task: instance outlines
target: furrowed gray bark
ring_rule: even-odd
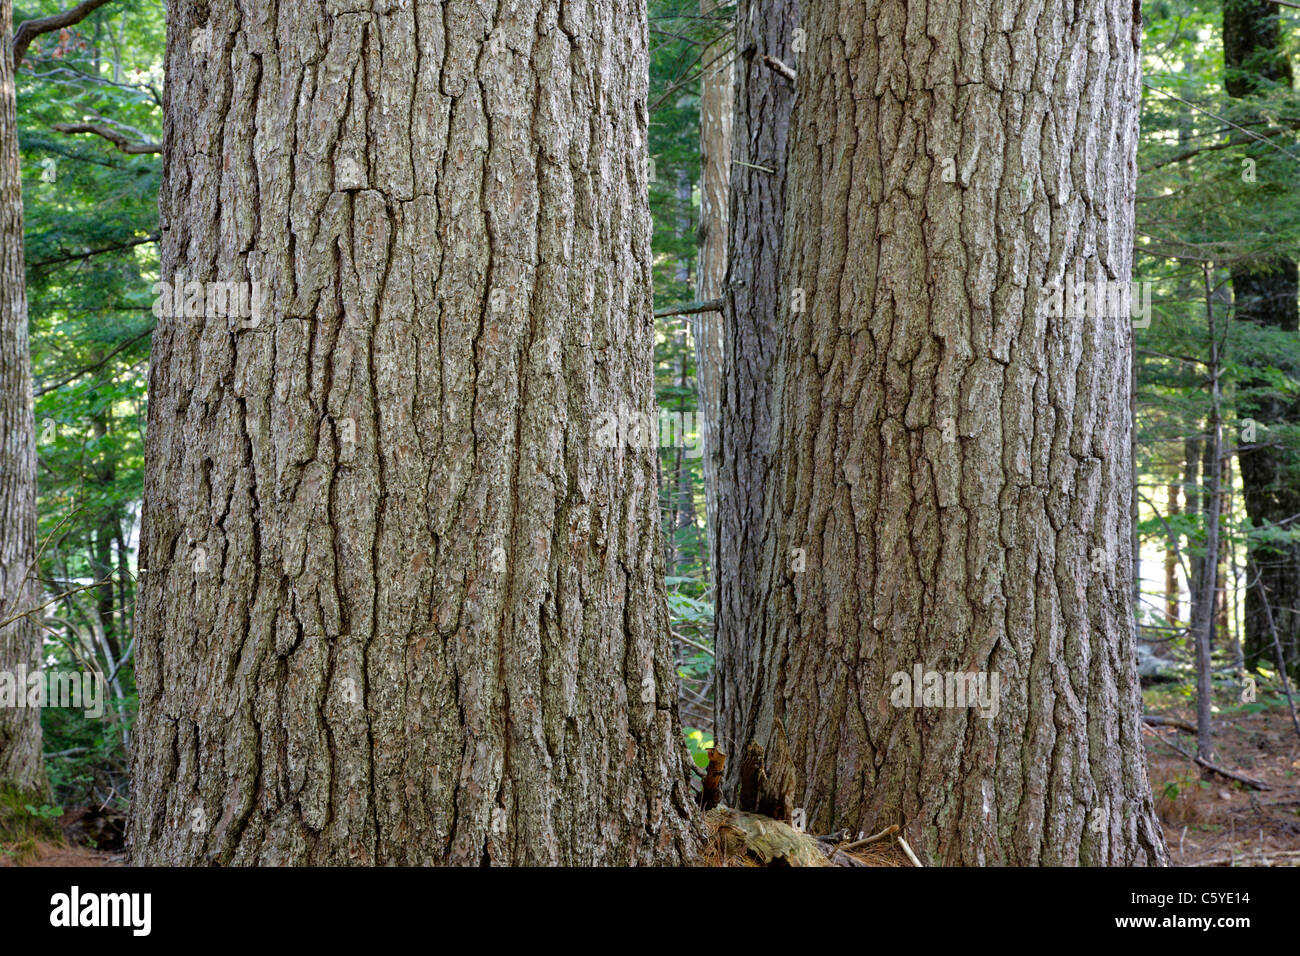
[[[800,57],[791,143],[772,448],[764,519],[763,598],[734,747],[756,740],[771,750],[775,720],[784,720],[797,775],[797,801],[812,832],[876,830],[897,822],[922,860],[936,864],[1151,864],[1168,856],[1152,804],[1141,734],[1131,585],[1128,298],[1134,223],[1140,32],[1131,0],[919,6],[895,0],[850,5],[804,0],[800,13],[808,50]],[[987,720],[976,706],[903,706],[893,694],[913,669],[999,677],[998,707]],[[1107,281],[1124,290],[1120,312],[1049,315],[1050,289],[1074,282]]]
[[[0,0],[0,181],[0,622],[36,605],[33,568],[36,554],[36,470],[33,386],[30,363],[24,259],[24,219],[16,117],[11,1]],[[0,786],[31,794],[43,794],[49,789],[42,756],[41,712],[36,707],[0,707]],[[0,628],[0,670],[16,682],[39,670],[41,642],[38,628],[25,615]],[[26,695],[27,683],[17,684],[14,693]]]
[[[653,416],[650,236],[646,189],[646,22],[641,0],[493,5],[466,2],[245,4],[169,5],[162,227],[163,278],[260,281],[267,304],[259,321],[206,317],[161,318],[152,354],[139,622],[140,710],[131,850],[135,863],[302,864],[675,864],[699,846],[676,707],[655,500],[655,441],[601,439],[600,415],[616,408]]]

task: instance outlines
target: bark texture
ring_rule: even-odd
[[[161,318],[152,353],[139,623],[140,710],[131,850],[136,863],[301,864],[679,864],[700,846],[699,816],[691,809],[672,673],[656,512],[654,440],[604,441],[600,414],[621,408],[653,413],[650,235],[646,190],[646,21],[641,1],[491,4],[341,0],[278,4],[169,4],[163,195],[163,278],[261,281],[267,305],[259,322],[209,315]]]
[[[727,275],[723,298],[724,367],[720,411],[717,520],[711,529],[715,546],[716,737],[726,745],[739,738],[742,727],[742,677],[751,671],[750,655],[761,627],[759,584],[762,555],[762,512],[770,443],[773,360],[777,344],[780,255],[784,219],[788,138],[795,85],[763,63],[765,54],[795,67],[798,0],[740,0],[736,8],[735,117],[731,174]],[[736,792],[740,761],[733,761],[728,777],[728,793]]]
[[[1247,666],[1274,667],[1273,624],[1291,675],[1300,678],[1300,542],[1255,546],[1248,555],[1246,600],[1244,619],[1244,650]],[[1266,392],[1267,397],[1242,402],[1240,415],[1259,423],[1260,442],[1240,455],[1245,507],[1251,523],[1260,528],[1286,521],[1289,528],[1300,510],[1300,470],[1294,466],[1295,449],[1272,441],[1271,427],[1300,424],[1300,402],[1288,401],[1281,394]],[[1280,42],[1279,9],[1267,0],[1225,0],[1223,7],[1225,87],[1232,97],[1248,98],[1274,82],[1289,86],[1293,70]],[[1235,315],[1240,320],[1294,333],[1300,325],[1297,261],[1283,257],[1270,262],[1238,265],[1231,270]],[[1255,382],[1254,387],[1266,389],[1265,383]]]
[[[1131,585],[1128,285],[1132,252],[1140,29],[1131,0],[972,5],[805,1],[800,8],[808,46],[798,68],[782,278],[782,321],[764,535],[764,614],[744,686],[740,746],[755,740],[771,751],[777,719],[788,729],[798,798],[811,832],[875,830],[897,822],[922,860],[932,864],[1140,864],[1166,860],[1142,746]],[[999,706],[988,720],[973,706],[901,706],[894,675],[923,671],[998,674]],[[1047,302],[1067,279],[1119,282],[1124,293],[1119,313],[1051,315]]]
[[[12,6],[10,0],[0,0],[0,151],[0,622],[34,606],[35,590],[28,577],[36,556],[36,503],[35,434],[24,263],[24,223],[16,114],[14,64],[12,53]],[[0,787],[11,787],[26,792],[43,793],[48,788],[43,761],[39,708],[0,707]],[[25,617],[0,628],[0,670],[17,679],[40,668],[40,637],[38,628]],[[17,687],[17,693],[26,693],[26,683]]]

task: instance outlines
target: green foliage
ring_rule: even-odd
[[[1137,238],[1133,278],[1151,282],[1154,313],[1151,326],[1134,332],[1137,385],[1137,467],[1144,504],[1138,531],[1150,554],[1162,553],[1173,539],[1185,560],[1203,555],[1205,527],[1198,501],[1205,492],[1205,475],[1190,483],[1183,480],[1187,455],[1208,439],[1210,335],[1206,309],[1213,309],[1221,357],[1225,456],[1250,447],[1246,432],[1250,410],[1268,402],[1293,402],[1300,393],[1300,338],[1294,333],[1234,320],[1229,279],[1234,268],[1267,269],[1280,253],[1296,259],[1300,243],[1300,96],[1286,84],[1261,84],[1258,95],[1245,100],[1231,98],[1225,89],[1220,1],[1161,0],[1144,4],[1144,89],[1138,157]],[[1243,567],[1248,549],[1298,539],[1300,528],[1251,525],[1241,505],[1238,478],[1226,488],[1236,502],[1220,529],[1230,566]],[[1278,481],[1300,482],[1300,428],[1275,424],[1254,440],[1279,446],[1291,468]],[[1147,595],[1139,620],[1152,627],[1170,627],[1157,607],[1163,596]],[[1173,515],[1162,496],[1167,485],[1182,489],[1183,513]],[[1296,32],[1287,22],[1283,44],[1289,55],[1296,51]],[[1229,581],[1238,600],[1245,581]]]
[[[50,596],[109,578],[109,584],[67,595],[45,616],[47,658],[61,668],[91,667],[115,679],[113,706],[102,721],[71,711],[45,710],[43,720],[53,788],[62,803],[123,802],[127,789],[126,751],[136,706],[133,654],[135,552],[142,487],[147,369],[153,283],[158,280],[158,155],[126,155],[98,136],[60,134],[54,125],[89,121],[118,128],[131,141],[161,140],[164,24],[160,7],[142,0],[115,0],[71,30],[38,38],[17,73],[40,484],[41,585]],[[1204,551],[1204,520],[1197,508],[1170,515],[1156,489],[1182,485],[1188,441],[1204,440],[1209,406],[1207,297],[1220,320],[1227,446],[1239,446],[1250,408],[1300,399],[1300,348],[1295,334],[1233,321],[1226,280],[1235,265],[1264,268],[1281,250],[1296,259],[1300,243],[1300,97],[1287,84],[1263,84],[1250,100],[1235,100],[1225,91],[1220,0],[1150,0],[1143,4],[1145,80],[1140,141],[1134,278],[1152,282],[1153,322],[1135,333],[1138,391],[1137,470],[1149,503],[1140,515],[1139,536],[1157,554],[1173,539],[1187,561]],[[698,0],[650,0],[649,140],[654,298],[658,308],[695,299],[699,212],[699,76],[717,40],[729,58],[732,6],[700,17]],[[702,767],[707,744],[713,609],[701,459],[690,452],[699,438],[694,349],[687,318],[657,319],[654,360],[657,404],[687,427],[660,448],[660,499],[670,615],[684,691],[705,696],[697,715],[684,708],[688,745]],[[1252,526],[1238,505],[1224,524],[1223,534],[1238,563],[1248,548],[1278,546],[1300,536],[1300,527]],[[1289,468],[1278,480],[1300,482],[1300,427],[1276,425],[1257,438],[1285,449]],[[1142,623],[1186,655],[1185,636],[1154,599],[1141,610]],[[15,23],[62,9],[57,0],[21,3]],[[1285,55],[1300,49],[1293,17],[1283,27]],[[1199,479],[1181,489],[1191,499],[1203,492]]]
[[[31,816],[44,820],[54,820],[60,817],[63,813],[63,807],[44,804],[38,807],[30,804],[24,804],[25,808]]]
[[[56,822],[63,809],[46,803],[40,794],[26,792],[10,787],[0,787],[0,850],[21,862],[33,855],[36,848],[36,841],[62,842],[62,834]]]
[[[650,51],[650,117],[649,148],[652,162],[649,200],[653,223],[652,253],[655,302],[660,307],[694,300],[698,241],[700,144],[699,117],[699,72],[717,56],[729,59],[732,7],[722,7],[707,17],[700,17],[698,0],[655,0],[649,7]],[[660,503],[670,575],[693,579],[676,585],[699,598],[707,591],[709,578],[702,464],[697,452],[699,437],[694,345],[686,317],[657,319],[655,356],[657,406],[674,416],[666,436],[677,442],[660,444]],[[675,432],[678,422],[686,426],[684,439]]]
[[[708,762],[707,748],[714,747],[714,741],[701,730],[687,727],[685,731],[685,736],[692,758],[696,765],[702,769],[707,768]]]
[[[68,805],[106,805],[125,810],[129,791],[129,763],[126,743],[133,731],[138,700],[133,691],[123,697],[114,699],[102,718],[94,719],[77,709],[45,708],[42,713],[42,725],[47,762],[50,784],[56,796]]]
[[[135,590],[132,570],[142,488],[145,399],[153,282],[158,281],[157,202],[161,163],[157,154],[127,155],[99,136],[59,133],[54,125],[87,122],[116,129],[132,142],[159,141],[162,128],[162,58],[165,28],[159,7],[139,0],[116,0],[70,29],[36,38],[16,74],[26,233],[27,287],[36,406],[39,493],[37,530],[43,545],[38,577],[47,596],[65,595],[42,615],[47,663],[65,670],[92,669],[113,679],[113,699],[103,720],[89,720],[81,712],[46,708],[42,716],[49,772],[55,793],[64,803],[123,803],[128,792],[125,744],[135,706],[132,640]],[[16,10],[15,22],[56,12],[63,6],[49,0]],[[84,591],[95,580],[106,584]]]

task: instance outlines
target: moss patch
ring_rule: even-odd
[[[11,787],[0,787],[0,852],[21,862],[28,862],[35,853],[38,841],[62,845],[64,841],[58,822],[60,808],[52,807],[47,803],[48,795],[33,791],[24,791]]]

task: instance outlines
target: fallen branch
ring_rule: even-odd
[[[1149,733],[1184,757],[1194,762],[1205,769],[1231,780],[1238,782],[1253,789],[1264,791],[1272,789],[1269,785],[1245,776],[1231,772],[1185,750],[1152,729],[1148,729]]]
[[[895,834],[895,838],[907,856],[915,866],[922,869],[923,865],[919,860],[909,845],[901,834]]]
[[[851,856],[842,849],[819,841],[818,846],[832,864],[844,867],[866,867],[869,865],[863,861]]]
[[[1300,850],[1288,850],[1286,851],[1277,851],[1266,854],[1253,854],[1245,851],[1225,857],[1219,857],[1204,861],[1196,862],[1190,865],[1201,867],[1217,866],[1226,864],[1234,867],[1238,860],[1245,861],[1257,861],[1264,866],[1271,866],[1280,860],[1292,860],[1300,857]]]
[[[854,850],[869,845],[898,832],[898,824],[894,824],[876,834],[854,842],[840,848],[846,851]]]
[[[161,143],[148,142],[144,143],[133,143],[120,133],[108,126],[88,123],[61,123],[51,126],[56,131],[67,134],[91,133],[107,140],[117,147],[122,152],[133,155],[161,153],[163,148]]]
[[[1192,734],[1196,734],[1196,727],[1188,722],[1177,718],[1168,717],[1157,715],[1143,715],[1143,722],[1150,726],[1168,726]]]

